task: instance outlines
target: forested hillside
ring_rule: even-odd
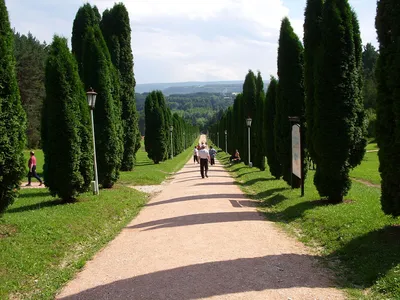
[[[175,94],[166,97],[167,105],[171,108],[172,113],[176,113],[181,116],[185,120],[191,122],[192,124],[200,127],[200,129],[205,129],[207,125],[216,121],[218,113],[223,111],[233,104],[234,96],[230,95],[225,95],[218,93],[206,93],[183,94]],[[136,99],[137,109],[140,114],[140,119],[139,124],[141,133],[144,134],[144,103],[148,93],[144,93],[142,94],[136,94]]]

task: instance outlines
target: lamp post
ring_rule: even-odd
[[[94,162],[94,166],[95,180],[92,184],[93,190],[93,194],[98,195],[99,193],[98,177],[97,166],[96,154],[95,141],[94,119],[93,115],[93,111],[95,107],[96,98],[97,94],[91,87],[90,90],[86,93],[87,95],[87,99],[91,114],[92,133],[93,143]]]
[[[219,149],[219,132],[217,132],[217,143]]]
[[[225,152],[228,153],[227,150],[227,133],[228,133],[226,129],[225,132]]]
[[[249,167],[252,167],[251,158],[251,154],[250,149],[251,151],[251,147],[250,143],[251,145],[250,131],[252,120],[249,116],[246,120],[246,122],[248,129],[248,161]]]
[[[171,160],[173,157],[173,142],[172,138],[173,138],[172,134],[173,130],[173,126],[171,124],[170,128],[171,142]]]
[[[184,140],[184,149],[186,149],[186,136],[185,132],[183,132]]]

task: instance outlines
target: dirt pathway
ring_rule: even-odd
[[[289,237],[271,222],[265,221],[257,211],[253,202],[246,198],[221,165],[211,166],[209,172],[209,178],[201,179],[198,166],[190,160],[185,166],[161,192],[154,197],[134,220],[104,249],[97,254],[74,279],[62,291],[56,299],[147,299],[151,300],[164,299],[182,300],[195,299],[286,299],[344,299],[342,292],[334,288],[328,273],[320,267],[315,257],[300,243]]]

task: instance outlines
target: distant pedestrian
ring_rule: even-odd
[[[196,162],[199,163],[198,155],[198,151],[197,147],[194,147],[193,157],[194,159],[194,165]]]
[[[28,162],[29,173],[28,174],[28,184],[25,186],[31,186],[31,178],[33,177],[37,179],[40,183],[39,185],[40,187],[43,183],[40,177],[37,175],[36,170],[36,158],[34,154],[34,151],[31,151],[30,154],[30,158]]]
[[[210,148],[209,152],[210,158],[210,164],[213,165],[215,164],[215,157],[217,152],[211,145]]]
[[[200,152],[199,150],[200,165],[200,169],[201,177],[204,178],[204,176],[208,178],[208,164],[210,159],[209,152],[204,145],[201,148]]]

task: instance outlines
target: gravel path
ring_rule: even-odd
[[[210,167],[209,178],[201,179],[198,164],[194,165],[191,159],[158,194],[157,193],[141,212],[106,248],[99,252],[69,284],[62,290],[56,299],[147,299],[151,300],[166,299],[180,300],[197,299],[294,299],[345,299],[343,293],[335,288],[329,273],[320,266],[315,256],[299,242],[288,236],[271,222],[265,220],[256,210],[254,203],[245,197],[227,171],[219,164]]]

